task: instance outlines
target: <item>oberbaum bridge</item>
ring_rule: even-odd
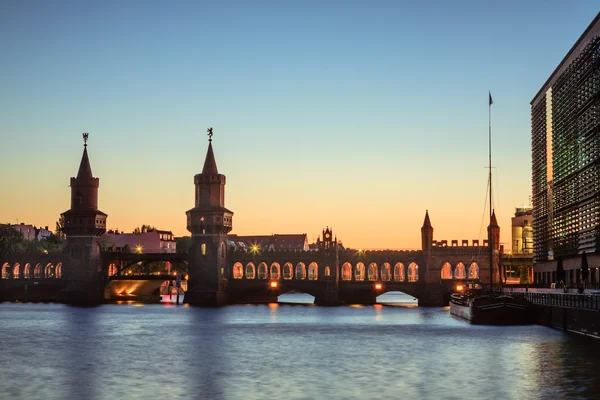
[[[224,201],[226,177],[218,172],[212,145],[212,129],[210,127],[208,148],[202,172],[194,176],[195,192],[195,206],[187,212],[187,228],[191,233],[191,246],[187,254],[151,253],[124,253],[102,249],[100,238],[106,231],[107,215],[98,209],[99,178],[93,177],[87,150],[88,135],[84,133],[84,148],[77,176],[70,179],[71,208],[63,214],[66,245],[62,254],[11,253],[1,259],[0,301],[50,301],[71,304],[92,305],[121,299],[124,294],[117,288],[130,287],[128,298],[153,294],[157,300],[161,285],[173,279],[172,275],[132,274],[132,269],[151,262],[169,262],[187,266],[187,290],[184,297],[187,304],[202,306],[221,306],[231,304],[276,302],[280,293],[301,292],[312,295],[316,305],[375,304],[377,296],[390,291],[399,291],[417,298],[419,306],[442,306],[447,304],[456,284],[469,280],[489,282],[489,240],[473,240],[470,245],[468,240],[434,241],[432,225],[427,210],[421,230],[422,249],[369,251],[343,249],[329,228],[323,231],[316,251],[291,251],[243,250],[227,247],[228,235],[232,228],[233,212],[227,209]],[[500,229],[494,216],[488,229],[495,250],[499,249]],[[494,282],[498,280],[498,251],[494,251]]]

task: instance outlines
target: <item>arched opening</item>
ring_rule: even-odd
[[[255,277],[255,267],[253,263],[251,262],[246,265],[246,279],[254,279]]]
[[[408,282],[417,282],[419,278],[418,271],[418,266],[415,262],[411,262],[408,267]]]
[[[31,278],[31,265],[28,263],[27,263],[24,268],[23,274],[23,278],[27,278],[27,279]]]
[[[10,266],[8,263],[4,263],[2,267],[1,275],[1,279],[10,279]]]
[[[381,267],[381,280],[384,281],[390,281],[391,279],[391,267],[390,263],[385,262]]]
[[[298,305],[302,304],[307,305],[313,305],[315,300],[314,296],[306,293],[298,292],[291,292],[289,293],[283,293],[278,296],[278,303],[298,304]]]
[[[58,263],[56,266],[55,271],[56,278],[62,278],[62,263]]]
[[[279,280],[280,278],[280,265],[276,262],[271,265],[270,279],[273,280]]]
[[[301,262],[297,264],[296,269],[296,279],[299,280],[304,280],[306,277],[306,271],[305,264]]]
[[[403,263],[399,262],[394,265],[393,280],[396,282],[404,282],[405,280],[405,267]]]
[[[468,274],[469,272],[468,278],[471,279],[479,279],[479,267],[477,263],[476,262],[472,262],[469,267],[469,269]]]
[[[54,266],[50,263],[46,265],[46,266],[44,269],[44,278],[48,279],[53,278],[54,278]]]
[[[12,277],[14,279],[20,279],[21,275],[20,273],[21,268],[19,263],[17,263],[13,266]]]
[[[378,279],[377,268],[377,264],[373,262],[369,264],[367,272],[368,272],[368,280],[371,281],[375,281]]]
[[[441,270],[441,279],[452,279],[452,273],[451,264],[447,262],[445,262],[442,267]]]
[[[328,276],[327,277],[331,276],[331,273],[329,265],[328,267],[327,265],[324,269],[324,276]]]
[[[266,263],[265,262],[261,262],[258,267],[258,279],[263,280],[268,279],[268,268]]]
[[[207,253],[207,247],[205,243],[202,243],[201,246],[201,255],[206,255]]]
[[[308,271],[308,279],[311,280],[317,280],[318,278],[318,264],[314,262],[312,262],[309,264]]]
[[[237,262],[233,265],[233,269],[232,274],[234,279],[242,279],[243,277],[243,266],[240,262]]]
[[[117,267],[115,263],[111,263],[108,268],[108,276],[114,276],[116,275],[118,271]]]
[[[285,280],[289,280],[293,279],[293,265],[290,263],[288,262],[284,264],[283,269],[283,279]]]
[[[365,267],[363,263],[362,262],[358,262],[355,269],[355,281],[364,281],[365,277]]]
[[[35,265],[33,277],[36,278],[42,278],[42,267],[39,263]]]
[[[353,280],[352,279],[352,266],[350,263],[346,262],[342,265],[342,280],[347,281]]]
[[[456,266],[454,274],[454,277],[457,279],[465,279],[466,277],[466,270],[465,265],[461,262],[459,262]]]

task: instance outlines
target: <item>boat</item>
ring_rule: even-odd
[[[494,275],[494,238],[491,227],[495,217],[492,201],[492,174],[491,151],[491,112],[492,98],[490,92],[489,97],[489,174],[488,178],[489,198],[489,214],[490,227],[488,231],[488,237],[490,278],[489,287],[486,291],[481,284],[471,283],[465,286],[461,284],[456,286],[456,292],[450,296],[450,314],[468,321],[473,324],[498,325],[518,325],[529,324],[533,322],[531,306],[522,296],[504,294],[501,290],[495,292],[493,279]]]

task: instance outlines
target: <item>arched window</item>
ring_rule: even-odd
[[[296,269],[296,279],[299,280],[304,280],[306,277],[306,271],[305,264],[304,264],[301,262],[297,264]]]
[[[58,263],[56,267],[55,272],[56,278],[62,278],[62,263]]]
[[[280,278],[280,265],[277,263],[273,263],[271,266],[271,268],[270,279],[275,280],[279,280]]]
[[[419,278],[418,271],[418,266],[416,263],[412,262],[409,264],[408,271],[408,281],[411,282],[417,282]]]
[[[352,279],[352,266],[350,263],[346,262],[342,265],[342,280],[347,281],[353,280]]]
[[[288,262],[284,264],[283,269],[283,278],[286,280],[291,280],[293,277],[293,265],[290,263]]]
[[[23,273],[23,278],[31,278],[31,267],[29,263],[28,262],[25,266]]]
[[[44,278],[48,279],[50,278],[54,278],[54,266],[50,263],[46,265],[46,266],[44,269]]]
[[[12,274],[13,279],[19,279],[21,276],[20,272],[21,268],[19,263],[16,263],[13,268],[13,276]]]
[[[469,270],[469,276],[468,274],[469,279],[479,279],[479,267],[477,263],[476,262],[472,262],[470,265]]]
[[[248,263],[246,266],[246,279],[254,279],[255,277],[255,267],[253,263]]]
[[[109,265],[108,272],[108,276],[112,276],[116,275],[118,271],[116,265],[117,264],[112,263]]]
[[[389,263],[385,262],[381,267],[381,280],[384,281],[390,281],[391,277],[391,266]]]
[[[327,265],[324,269],[324,276],[329,276],[327,277],[331,276],[330,267],[328,266]]]
[[[261,262],[258,267],[258,279],[263,279],[263,280],[268,278],[268,268],[266,263],[262,262]]]
[[[401,282],[405,281],[405,268],[403,263],[399,262],[394,265],[393,280],[396,282]]]
[[[2,267],[1,276],[2,279],[10,279],[10,266],[8,263],[4,263]]]
[[[441,279],[452,279],[452,275],[451,264],[447,262],[445,262],[442,267],[441,270]]]
[[[237,262],[233,265],[233,278],[236,279],[242,279],[243,277],[243,266],[241,263]]]
[[[365,267],[363,263],[362,262],[358,262],[355,269],[355,281],[364,281],[365,277]]]
[[[34,278],[42,278],[42,268],[41,264],[37,263],[34,269]]]
[[[311,280],[317,280],[318,278],[318,267],[317,263],[313,262],[312,261],[309,265],[308,270],[308,279]]]
[[[206,255],[207,253],[207,247],[205,243],[202,243],[201,246],[201,255]]]
[[[459,262],[456,266],[454,274],[454,277],[457,279],[465,279],[466,277],[466,270],[464,264],[461,262]]]
[[[373,262],[374,263],[370,263],[368,267],[368,280],[371,281],[375,281],[378,279],[377,268],[377,264]]]

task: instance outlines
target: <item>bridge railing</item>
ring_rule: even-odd
[[[521,293],[525,299],[534,304],[544,305],[568,308],[573,308],[600,311],[600,294],[574,294],[552,293]]]

